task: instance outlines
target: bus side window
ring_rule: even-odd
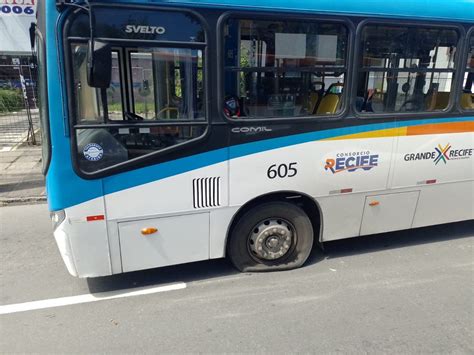
[[[465,110],[474,110],[474,29],[471,33],[468,44],[469,51],[467,59],[465,75],[464,76],[463,89],[461,95],[461,107]]]
[[[342,110],[342,98],[347,69],[346,57],[348,37],[348,31],[344,24],[315,22],[304,20],[283,21],[279,20],[239,19],[230,18],[225,25],[224,62],[225,67],[224,80],[225,98],[235,97],[239,105],[239,115],[229,116],[230,110],[224,106],[223,110],[228,117],[243,119],[292,117],[301,117],[317,115],[335,115]]]
[[[359,53],[361,64],[358,77],[358,88],[356,104],[356,109],[360,112],[374,113],[395,112],[424,112],[445,110],[448,106],[453,83],[456,46],[458,39],[457,30],[446,28],[436,28],[414,27],[391,25],[374,25],[370,24],[363,28],[361,36],[361,52]]]

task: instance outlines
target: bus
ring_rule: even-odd
[[[474,173],[474,2],[467,0],[434,0],[429,3],[403,0],[392,3],[383,1],[321,0],[270,1],[230,0],[46,0],[38,3],[37,27],[32,33],[38,59],[44,171],[55,240],[70,275],[81,277],[96,277],[210,259],[227,257],[242,272],[284,270],[302,267],[316,244],[341,239],[473,219]]]

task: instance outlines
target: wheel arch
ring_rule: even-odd
[[[258,196],[248,201],[244,204],[234,213],[227,229],[225,241],[225,252],[227,255],[227,247],[229,238],[239,218],[250,209],[264,203],[282,201],[292,203],[302,208],[308,216],[312,225],[315,238],[317,235],[317,241],[321,242],[323,223],[323,217],[321,208],[319,204],[315,199],[308,195],[297,191],[286,190],[284,191],[278,191],[272,192]]]

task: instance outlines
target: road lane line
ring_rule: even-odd
[[[186,283],[178,283],[164,286],[144,287],[140,288],[105,292],[91,294],[87,294],[36,301],[14,304],[0,306],[0,315],[35,310],[58,307],[77,304],[122,298],[129,297],[138,296],[184,289],[186,288]]]

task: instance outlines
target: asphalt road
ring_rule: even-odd
[[[160,352],[255,352],[278,353],[300,352],[323,353],[474,353],[474,272],[473,267],[474,221],[334,242],[325,245],[324,253],[315,249],[308,263],[303,268],[287,272],[256,274],[239,274],[224,260],[209,261],[88,280],[77,279],[68,275],[52,237],[46,205],[0,207],[0,304],[4,305],[145,286],[156,286],[185,282],[187,287],[181,290],[0,315],[0,353],[25,352],[47,353]]]

